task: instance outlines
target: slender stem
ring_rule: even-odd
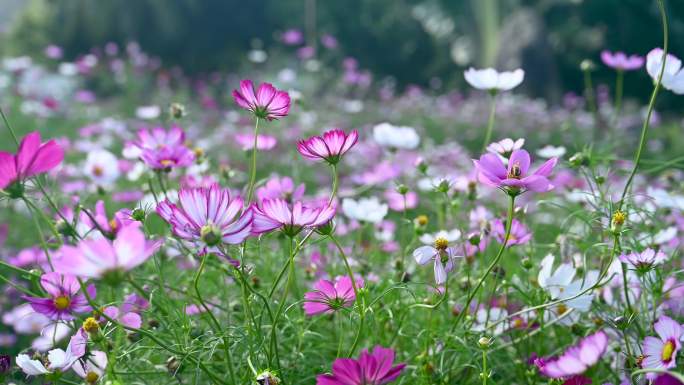
[[[620,112],[622,105],[623,91],[624,75],[624,71],[620,69],[617,70],[616,81],[615,99],[614,114],[614,121],[616,125],[620,116]]]
[[[247,204],[251,203],[253,195],[255,182],[256,182],[256,170],[257,148],[258,141],[259,121],[260,119],[257,117],[256,119],[254,133],[254,140],[252,152],[250,181],[249,182],[247,200]]]
[[[2,108],[0,106],[0,114],[3,120],[5,125],[10,133],[16,145],[19,146],[19,142],[17,137],[8,120]]]
[[[496,109],[496,92],[492,91],[490,95],[491,96],[490,101],[490,111],[488,119],[488,124],[486,130],[483,144],[481,152],[484,153],[491,140],[492,133],[495,121]]]
[[[515,200],[515,196],[510,196],[506,225],[506,230],[503,242],[500,247],[497,254],[494,259],[478,282],[474,289],[470,293],[462,310],[455,322],[452,328],[456,327],[464,317],[473,299],[491,272],[498,263],[502,256],[505,248],[510,238],[511,229]]]
[[[590,110],[594,118],[594,132],[599,132],[596,128],[599,124],[600,118],[594,90],[591,75],[591,70],[587,68],[584,72],[585,97],[587,101]]]
[[[356,283],[354,275],[347,258],[346,254],[343,249],[338,240],[332,234],[329,236],[337,248],[341,255],[346,269],[351,281],[353,290],[356,298],[360,303],[358,307],[357,306],[359,317],[360,317],[359,324],[355,338],[348,354],[348,358],[352,356],[358,344],[364,327],[365,319],[365,299],[359,296],[359,289]]]
[[[483,385],[487,385],[488,378],[487,367],[487,353],[486,349],[482,349],[482,363],[483,367],[482,376],[482,383]]]
[[[287,265],[289,266],[287,280],[281,302],[276,312],[271,330],[270,345],[272,352],[272,354],[275,353],[278,368],[281,368],[280,364],[277,337],[277,328],[280,317],[285,307],[294,275],[294,260],[293,239],[289,239],[289,257]]]
[[[337,167],[335,164],[331,164],[331,168],[333,176],[333,182],[331,194],[327,205],[331,205],[337,193],[338,187],[339,179],[337,171]]]
[[[135,328],[125,325],[110,317],[103,312],[99,315],[104,318],[109,322],[125,329],[145,336],[149,338],[163,349],[177,356],[188,359],[199,367],[212,381],[212,383],[225,385],[227,383],[207,368],[205,364],[187,352],[180,351],[168,345],[150,332],[144,329]],[[95,303],[88,293],[85,284],[82,279],[78,279],[81,289],[81,290],[92,309],[99,309],[102,307]]]
[[[642,152],[645,142],[651,118],[664,73],[667,58],[669,38],[668,37],[668,20],[664,5],[664,0],[658,0],[658,4],[661,15],[663,26],[663,52],[660,72],[653,90],[648,107],[647,115],[643,124],[638,147],[635,155],[633,168],[626,183],[622,193],[621,198],[617,205],[618,211],[622,208],[626,196],[638,169],[640,163]]]
[[[230,351],[229,342],[225,332],[223,334],[221,326],[211,310],[202,298],[201,292],[199,289],[199,281],[205,265],[207,257],[211,254],[207,253],[201,257],[200,265],[195,275],[193,283],[197,298],[199,302],[209,316],[213,324],[215,332],[222,336],[224,350],[226,357],[226,362],[232,383],[236,383],[235,378],[235,374],[233,369],[232,356]]]

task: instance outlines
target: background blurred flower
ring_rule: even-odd
[[[524,71],[521,69],[517,69],[511,72],[499,72],[492,68],[480,69],[471,68],[467,69],[464,73],[465,80],[472,86],[477,89],[493,92],[510,90],[521,84],[524,78]]]

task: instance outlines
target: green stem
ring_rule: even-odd
[[[453,329],[461,322],[468,310],[468,309],[473,299],[491,272],[498,263],[502,256],[505,248],[510,238],[514,207],[515,200],[515,196],[510,196],[506,225],[506,230],[503,242],[500,247],[497,254],[494,259],[478,282],[474,289],[470,293],[462,310],[455,322],[452,328]]]
[[[590,69],[586,69],[584,72],[585,97],[587,101],[590,110],[594,118],[594,132],[599,132],[596,128],[599,124],[600,120],[597,103],[596,101]]]
[[[331,168],[333,176],[333,182],[331,194],[327,205],[331,205],[337,193],[339,180],[337,171],[337,167],[335,164],[331,164]]]
[[[251,203],[253,195],[256,179],[256,170],[257,148],[258,141],[259,121],[258,116],[256,119],[254,133],[254,140],[252,152],[251,167],[250,181],[249,182],[247,200],[247,204]]]
[[[491,96],[490,103],[490,111],[488,119],[488,124],[486,130],[483,144],[481,152],[484,153],[487,147],[490,143],[494,125],[495,121],[496,111],[496,91],[491,91],[490,96]]]
[[[487,367],[487,353],[485,349],[482,349],[482,363],[483,367],[482,376],[482,383],[483,385],[487,385],[488,378]]]
[[[668,20],[664,5],[664,0],[658,0],[658,4],[661,15],[663,26],[663,51],[662,62],[660,72],[653,90],[651,96],[646,117],[642,129],[639,142],[635,156],[633,168],[629,176],[622,193],[620,201],[618,203],[618,211],[622,208],[626,196],[638,169],[640,163],[642,152],[645,142],[652,114],[665,70],[665,66],[667,58],[669,38],[668,37]]]
[[[347,356],[351,358],[358,344],[364,327],[365,319],[365,299],[360,296],[358,287],[352,270],[345,252],[337,239],[332,234],[329,236],[340,253],[351,281],[353,290],[355,294],[355,298],[359,301],[359,306],[357,307],[360,320],[359,319],[359,324],[355,338]]]
[[[8,120],[2,108],[0,106],[0,116],[1,116],[3,120],[5,125],[10,133],[17,147],[19,146],[19,142],[17,137]]]
[[[622,105],[623,91],[624,75],[624,71],[620,69],[617,70],[616,81],[615,101],[614,112],[614,120],[617,125],[619,117],[620,112]]]
[[[182,359],[186,358],[199,367],[213,382],[211,383],[225,385],[228,384],[218,376],[208,369],[204,363],[188,353],[181,351],[175,349],[162,341],[149,331],[143,329],[139,329],[127,326],[115,320],[103,313],[99,314],[109,322],[130,331],[146,336],[163,349],[174,355],[178,356]],[[79,278],[78,280],[85,297],[89,305],[94,309],[100,309],[102,307],[95,303],[88,293],[85,283]]]
[[[271,354],[275,353],[276,360],[279,370],[281,366],[280,363],[277,339],[277,328],[280,317],[285,307],[294,275],[294,260],[293,239],[289,239],[289,256],[287,265],[289,266],[287,280],[281,302],[276,312],[271,331],[270,346],[271,350]]]
[[[199,268],[196,273],[193,281],[193,285],[199,302],[209,316],[213,324],[215,332],[222,336],[224,350],[226,357],[226,362],[232,383],[236,383],[235,378],[235,374],[233,369],[232,356],[230,350],[229,342],[226,334],[222,332],[221,326],[211,310],[203,299],[199,287],[199,281],[205,265],[207,257],[211,254],[207,253],[201,257],[201,260]]]

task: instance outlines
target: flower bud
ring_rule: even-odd
[[[131,214],[131,218],[139,222],[144,222],[146,217],[146,214],[144,210],[140,208],[137,208],[133,210]]]
[[[96,319],[93,317],[89,317],[83,322],[82,326],[84,330],[90,334],[96,334],[99,332],[100,326]]]
[[[185,116],[186,116],[186,110],[184,105],[179,103],[172,103],[169,108],[169,115],[174,119],[179,119]]]
[[[0,378],[5,375],[9,373],[11,366],[11,357],[8,355],[3,355],[5,354],[1,355],[0,356]]]
[[[533,264],[530,258],[526,257],[522,259],[522,265],[524,269],[528,270],[532,268],[533,266]]]
[[[478,345],[479,345],[481,349],[488,349],[491,345],[493,341],[492,340],[492,339],[482,336],[478,341]]]
[[[580,64],[580,69],[585,72],[588,72],[593,71],[596,69],[596,65],[593,61],[589,59],[584,59]]]
[[[582,152],[578,152],[573,155],[569,158],[569,161],[570,165],[576,168],[581,166],[585,166],[589,164],[589,159],[587,155],[586,154]]]
[[[627,218],[627,214],[624,212],[620,210],[616,210],[613,214],[611,220],[611,228],[610,228],[613,233],[619,233],[621,230]]]
[[[280,384],[280,380],[274,372],[270,370],[265,370],[256,375],[256,383],[259,385],[276,385]]]
[[[397,192],[402,195],[406,195],[407,194],[409,190],[408,187],[402,184],[401,184],[397,186],[396,189]]]

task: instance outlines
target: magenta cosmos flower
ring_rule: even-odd
[[[557,162],[557,158],[553,158],[548,160],[533,173],[527,176],[531,162],[529,153],[524,150],[514,150],[511,155],[508,161],[508,166],[505,166],[503,162],[499,156],[490,153],[482,155],[479,160],[473,160],[478,172],[478,177],[481,182],[486,185],[499,188],[510,194],[519,194],[528,190],[538,192],[545,192],[554,188],[548,178]]]
[[[45,298],[25,296],[24,299],[28,301],[32,308],[37,312],[45,315],[53,320],[70,320],[74,319],[73,314],[90,312],[91,309],[84,294],[78,294],[81,289],[81,287],[77,279],[70,275],[65,275],[55,272],[50,272],[42,275],[40,281],[41,285],[49,297]],[[96,295],[95,285],[90,284],[87,289],[90,298],[94,298]]]
[[[128,144],[124,151],[124,156],[128,158],[141,158],[145,164],[154,169],[165,169],[179,167],[185,167],[191,165],[195,158],[194,152],[185,145],[185,132],[178,126],[174,126],[167,130],[161,127],[156,127],[151,130],[143,129],[139,130],[137,134],[137,140]]]
[[[635,70],[641,68],[644,64],[645,60],[643,57],[636,55],[632,55],[628,56],[622,52],[616,52],[614,53],[607,50],[601,51],[601,59],[603,63],[607,66],[620,71],[628,71]]]
[[[111,241],[105,238],[81,240],[77,246],[64,245],[61,249],[62,256],[55,264],[55,269],[59,272],[85,278],[119,278],[122,273],[132,269],[145,262],[150,256],[156,252],[161,245],[162,241],[147,241],[142,231],[135,225],[129,225],[119,231],[115,239]]]
[[[351,307],[356,298],[351,278],[347,276],[342,276],[334,283],[328,280],[321,279],[314,284],[314,291],[305,293],[304,297],[305,301],[303,307],[306,315],[310,316],[322,314],[330,314],[344,307]],[[363,280],[355,277],[355,282],[357,286],[357,290],[365,285]]]
[[[201,242],[209,246],[215,246],[220,243],[235,244],[241,243],[251,234],[253,215],[252,210],[243,210],[243,199],[239,196],[231,197],[230,191],[214,184],[209,188],[199,188],[181,189],[178,193],[178,204],[174,204],[167,200],[160,202],[157,208],[157,213],[165,220],[172,225],[173,231],[180,238],[195,242]]]
[[[608,344],[608,337],[605,332],[600,331],[582,339],[578,344],[569,348],[559,357],[548,359],[537,359],[535,362],[539,368],[541,373],[550,378],[566,378],[579,375],[583,373],[592,366],[597,363],[605,352]]]
[[[375,346],[371,354],[366,348],[362,351],[358,359],[344,358],[339,358],[335,360],[332,366],[332,374],[321,375],[317,376],[317,385],[382,385],[395,381],[401,374],[405,366],[404,362],[394,366],[395,352],[391,349],[379,346]]]
[[[681,347],[680,339],[682,335],[682,328],[680,324],[669,317],[662,315],[654,325],[654,329],[660,338],[649,336],[645,337],[643,344],[643,352],[644,358],[641,364],[642,368],[655,369],[669,369],[676,366],[676,356]],[[657,373],[647,373],[646,377],[652,380],[657,377]]]
[[[258,118],[270,120],[278,119],[288,115],[291,103],[290,98],[287,92],[278,90],[271,83],[263,83],[255,90],[251,80],[242,80],[240,83],[240,90],[233,90],[232,94],[236,104],[241,107],[252,112]]]
[[[28,134],[22,140],[20,144],[16,155],[9,153],[0,151],[0,189],[4,189],[12,184],[16,182],[20,183],[27,178],[33,176],[50,171],[60,164],[64,157],[64,151],[53,139],[45,143],[41,143],[40,133],[36,131]]]
[[[315,160],[323,160],[332,165],[337,164],[343,155],[353,147],[358,140],[358,132],[354,129],[347,135],[343,130],[337,129],[333,129],[326,132],[321,136],[314,136],[307,139],[298,141],[297,148],[301,155],[307,158]]]
[[[318,227],[327,223],[332,219],[336,211],[335,205],[327,205],[316,207],[307,207],[300,201],[295,202],[291,208],[286,201],[281,199],[266,199],[261,202],[260,206],[253,206],[255,214],[253,224],[253,233],[258,234],[280,229],[287,235],[292,237],[296,235],[304,228]]]

